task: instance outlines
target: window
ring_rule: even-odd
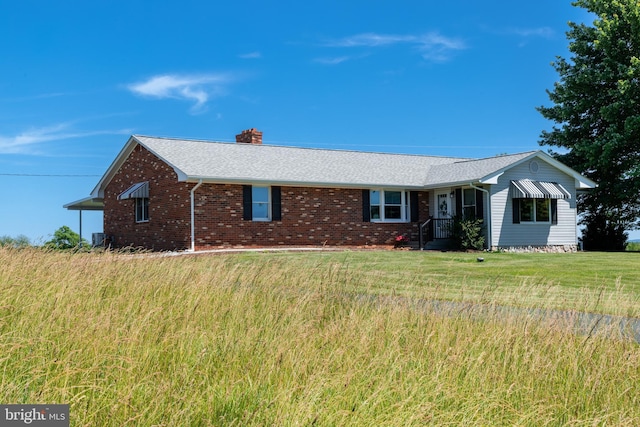
[[[250,221],[281,221],[281,187],[277,186],[261,186],[243,185],[243,219]]]
[[[149,200],[148,196],[143,198],[135,198],[135,218],[136,222],[145,222],[149,221]]]
[[[552,223],[550,222],[556,223],[555,215],[557,203],[556,199],[540,198],[513,198],[514,210],[514,223]]]
[[[369,198],[370,204],[370,220],[376,222],[408,222],[410,217],[409,202],[410,198],[408,192],[403,191],[383,190],[370,190]]]
[[[252,220],[257,221],[269,221],[271,218],[270,210],[270,206],[269,195],[270,197],[269,187],[252,186],[252,193],[251,197],[252,201]]]
[[[463,190],[463,210],[462,214],[464,219],[476,219],[476,189],[472,188],[467,188]]]
[[[149,182],[138,182],[129,187],[128,189],[118,195],[118,200],[134,199],[134,208],[135,222],[149,222]]]

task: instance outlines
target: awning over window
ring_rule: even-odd
[[[511,181],[511,196],[514,198],[538,198],[561,199],[570,199],[571,195],[562,185],[552,182],[548,182],[528,180],[518,180],[514,181]]]
[[[149,186],[148,182],[140,182],[142,183],[137,183],[133,185],[126,190],[118,196],[118,200],[128,199],[133,198],[149,198]]]

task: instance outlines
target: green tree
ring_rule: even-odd
[[[52,239],[46,242],[45,242],[44,246],[48,248],[55,249],[72,249],[80,247],[80,237],[78,233],[76,233],[67,226],[66,225],[61,227],[55,231]],[[82,246],[89,247],[88,242],[84,239],[82,239]]]
[[[554,105],[550,107],[539,107],[538,111],[546,118],[556,123],[551,131],[542,131],[540,144],[563,148],[562,152],[552,152],[557,158],[598,183],[598,188],[578,197],[578,206],[582,215],[581,224],[586,226],[584,243],[586,249],[623,249],[628,237],[624,230],[639,228],[640,198],[640,2],[636,0],[577,0],[572,5],[584,8],[596,16],[592,26],[570,22],[567,34],[571,56],[569,60],[558,56],[553,64],[560,77],[548,94]]]
[[[9,235],[0,236],[0,247],[4,246],[18,248],[23,248],[27,247],[31,245],[29,238],[22,234],[15,237],[7,236]]]

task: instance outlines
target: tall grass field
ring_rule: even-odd
[[[540,318],[529,308],[578,311],[640,317],[640,275],[636,253],[517,254],[487,253],[481,263],[475,254],[396,251],[292,253],[254,253],[219,255],[164,256],[113,254],[74,254],[33,249],[0,249],[0,404],[69,403],[71,426],[424,426],[640,426],[640,345],[614,333],[576,333],[551,318]],[[461,307],[474,305],[520,307],[513,311],[488,310],[480,317]],[[418,301],[449,301],[455,304],[446,312]]]

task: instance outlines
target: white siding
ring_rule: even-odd
[[[574,178],[564,173],[540,159],[536,158],[539,169],[535,174],[530,171],[530,160],[508,170],[498,179],[498,183],[491,186],[491,201],[492,237],[491,242],[494,247],[562,245],[572,245],[577,244],[575,184]],[[558,221],[556,225],[549,224],[513,223],[513,211],[512,200],[510,196],[510,180],[529,179],[540,181],[556,182],[560,184],[571,193],[571,199],[559,199],[557,203]]]

